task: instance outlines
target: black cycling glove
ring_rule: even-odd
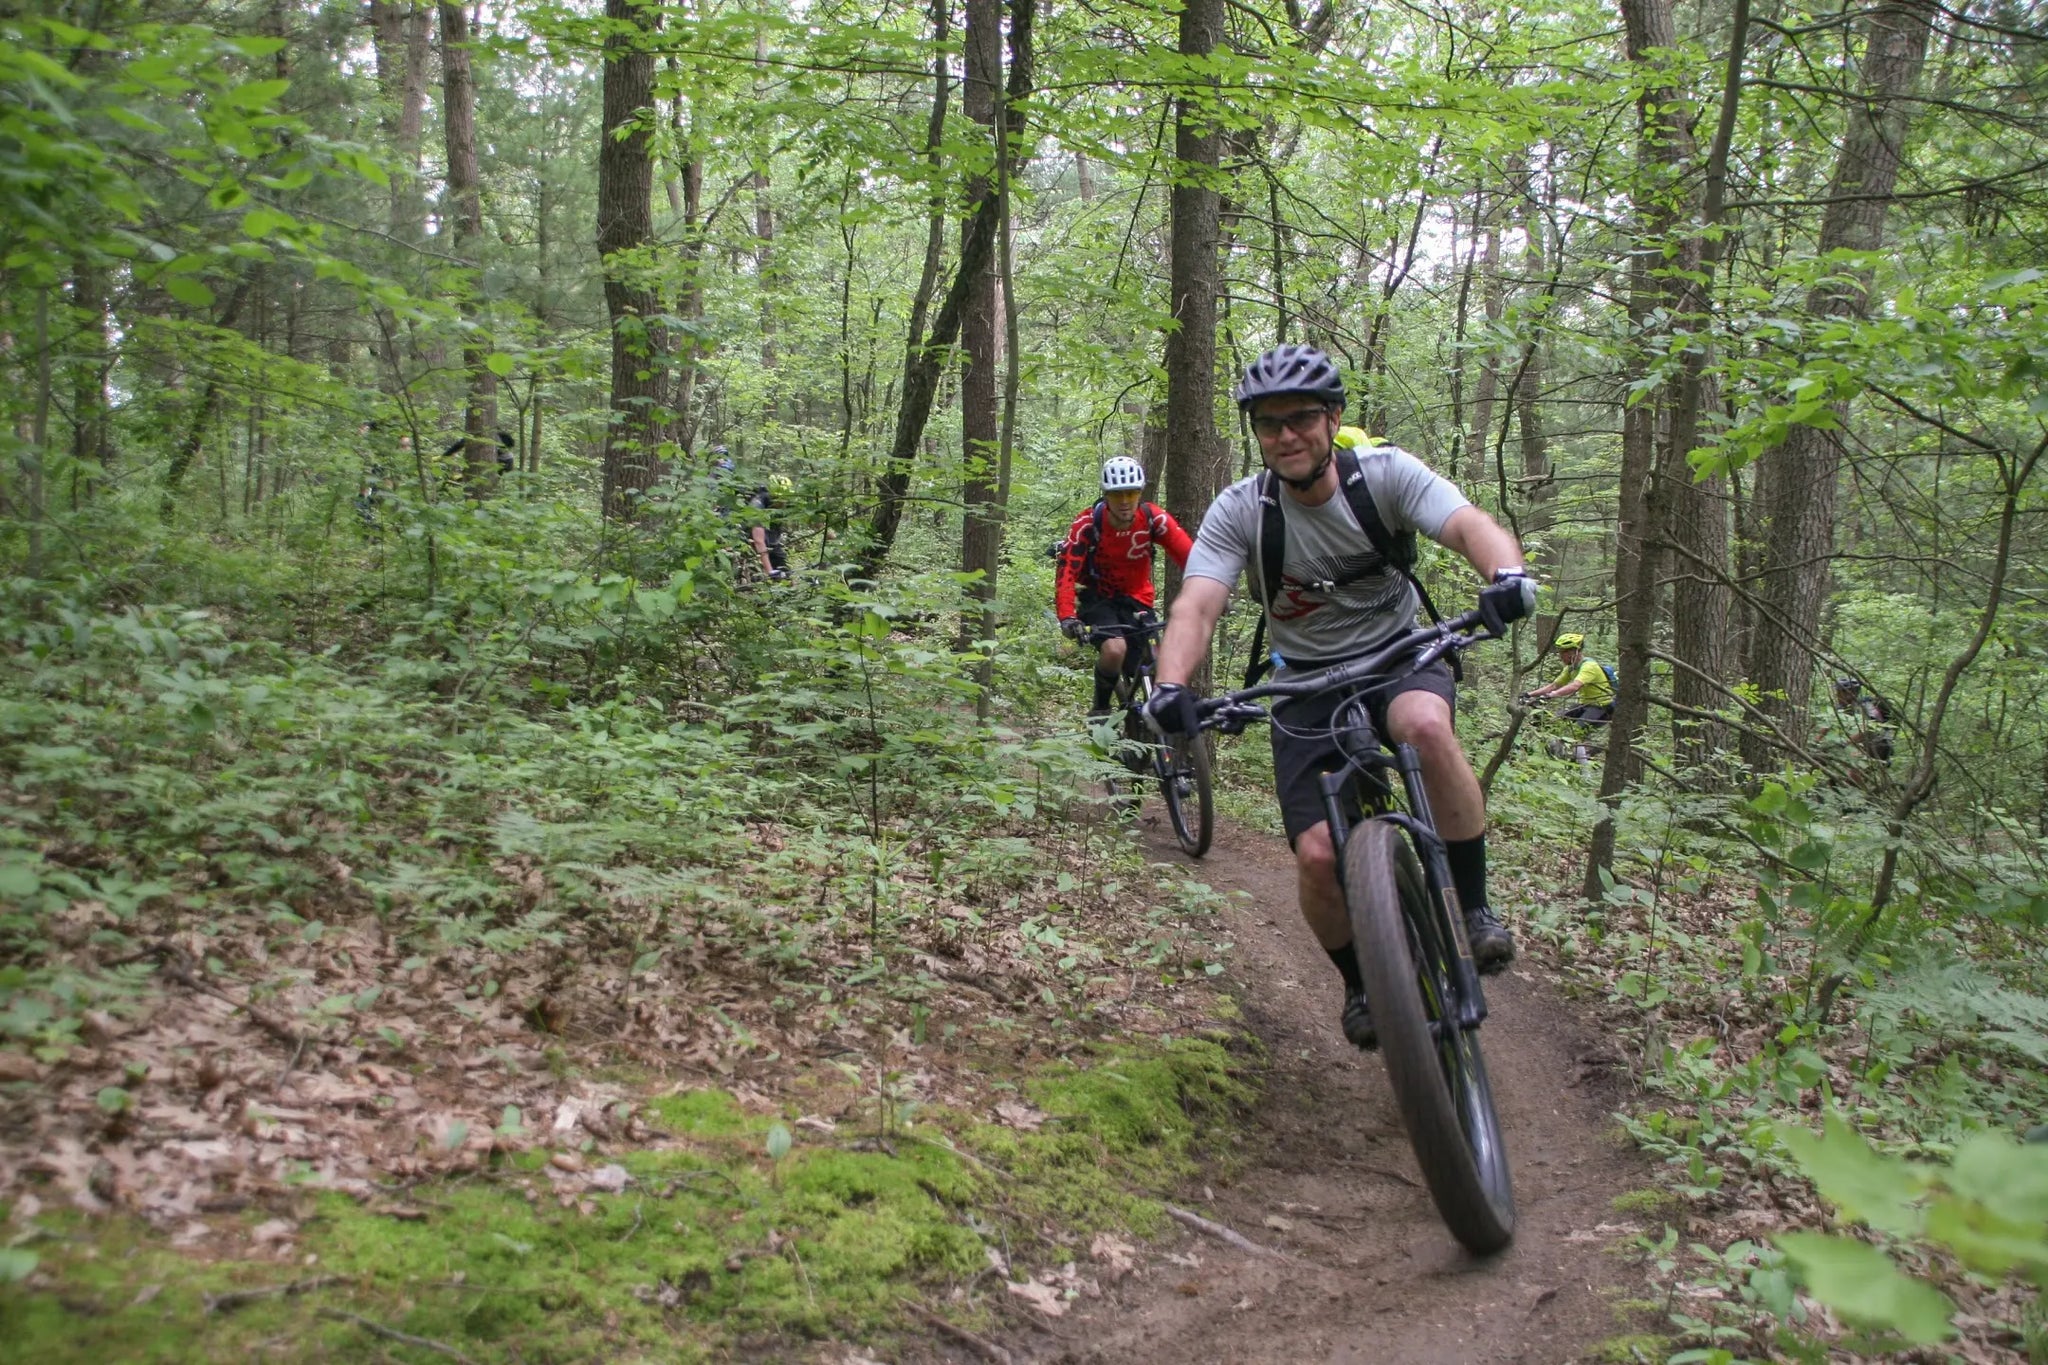
[[[1502,634],[1511,623],[1534,615],[1537,603],[1538,583],[1518,567],[1499,570],[1495,575],[1494,582],[1479,593],[1478,607],[1483,623],[1493,632]]]
[[[1198,730],[1200,723],[1197,711],[1197,696],[1193,690],[1181,684],[1163,683],[1156,685],[1144,708],[1145,715],[1162,733],[1170,735],[1192,734]]]

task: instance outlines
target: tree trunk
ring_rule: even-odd
[[[1628,265],[1630,339],[1626,375],[1633,400],[1624,407],[1616,555],[1617,687],[1600,790],[1603,813],[1593,829],[1582,893],[1591,901],[1603,894],[1602,874],[1611,870],[1615,838],[1614,811],[1623,790],[1641,776],[1641,752],[1648,717],[1649,675],[1657,616],[1658,585],[1669,470],[1659,455],[1666,398],[1658,391],[1639,392],[1635,385],[1648,373],[1651,328],[1667,325],[1674,291],[1662,253],[1680,219],[1683,173],[1693,158],[1688,106],[1664,66],[1676,41],[1672,0],[1620,0],[1628,59],[1637,72],[1639,139],[1633,198],[1635,236]]]
[[[1492,444],[1492,431],[1499,379],[1500,355],[1495,341],[1505,308],[1505,292],[1499,269],[1500,229],[1496,212],[1490,208],[1485,215],[1483,252],[1480,260],[1482,302],[1489,338],[1475,388],[1470,440],[1469,480],[1475,486],[1487,482],[1487,454]]]
[[[1697,264],[1682,274],[1677,316],[1694,336],[1683,348],[1680,378],[1670,428],[1672,478],[1669,534],[1673,551],[1673,654],[1680,664],[1672,678],[1673,702],[1694,712],[1715,712],[1726,702],[1714,686],[1732,675],[1729,642],[1730,593],[1724,581],[1729,565],[1729,480],[1718,474],[1702,480],[1693,477],[1686,459],[1698,439],[1703,411],[1715,402],[1717,387],[1708,373],[1709,344],[1699,338],[1712,332],[1713,277],[1723,251],[1718,229],[1725,200],[1725,181],[1746,52],[1749,0],[1735,0],[1721,106],[1707,163],[1699,236],[1686,245],[1686,264]],[[1677,754],[1683,764],[1696,769],[1711,764],[1727,745],[1726,728],[1703,722],[1675,721]]]
[[[685,449],[695,449],[696,421],[691,411],[698,368],[697,325],[705,315],[702,264],[704,241],[702,197],[703,165],[694,118],[686,124],[683,114],[683,98],[679,90],[672,102],[671,131],[679,162],[679,176],[671,177],[667,185],[672,207],[681,217],[679,254],[682,268],[677,310],[686,327],[677,339],[677,379],[672,407],[679,440]],[[679,64],[670,57],[670,70],[679,87],[682,79]]]
[[[1518,373],[1513,396],[1518,424],[1521,461],[1520,491],[1528,509],[1526,531],[1539,534],[1549,529],[1554,488],[1548,461],[1548,448],[1539,403],[1544,379],[1543,334],[1547,321],[1549,298],[1545,296],[1546,308],[1532,319],[1532,332]],[[1521,224],[1525,235],[1524,270],[1533,291],[1546,272],[1545,217],[1542,200],[1538,193],[1536,172],[1531,165],[1523,185]]]
[[[1197,97],[1183,92],[1175,101],[1175,171],[1171,199],[1170,313],[1176,324],[1164,344],[1167,379],[1166,429],[1174,438],[1166,456],[1164,506],[1184,525],[1192,529],[1230,477],[1228,455],[1215,426],[1215,330],[1219,283],[1220,196],[1213,183],[1220,163],[1221,134]],[[1224,0],[1185,0],[1180,14],[1178,51],[1184,56],[1207,58],[1223,41]],[[1177,592],[1180,574],[1169,571],[1169,588]]]
[[[776,224],[769,172],[765,164],[753,176],[752,185],[755,221],[756,284],[758,291],[758,315],[760,334],[759,355],[762,369],[772,371],[777,367],[775,289],[775,246]],[[765,79],[761,73],[767,56],[766,29],[756,33],[756,99],[765,100]],[[770,411],[775,410],[772,386],[770,392]]]
[[[81,253],[73,261],[71,301],[78,323],[78,341],[72,350],[72,390],[73,456],[81,465],[107,467],[111,453],[108,449],[108,380],[112,359],[105,266]]]
[[[1752,626],[1747,674],[1760,691],[1763,708],[1790,740],[1804,742],[1811,685],[1811,658],[1829,578],[1846,399],[1835,405],[1836,430],[1795,426],[1782,445],[1764,457],[1771,469],[1761,483],[1755,511],[1761,524],[1759,602]],[[1840,250],[1872,251],[1881,244],[1887,211],[1895,189],[1911,118],[1909,96],[1919,81],[1930,33],[1932,0],[1884,0],[1869,16],[1862,68],[1863,97],[1851,104],[1817,245],[1822,254]],[[1806,306],[1818,325],[1831,318],[1861,318],[1868,307],[1865,281],[1838,277],[1814,287]],[[1766,767],[1776,759],[1765,742],[1745,732],[1740,748],[1752,767]]]
[[[610,33],[604,44],[602,134],[599,153],[597,243],[604,275],[604,290],[612,334],[611,416],[603,459],[603,510],[607,519],[633,516],[639,496],[655,484],[659,473],[659,445],[664,436],[663,379],[668,347],[658,296],[648,282],[651,268],[653,164],[651,126],[654,60],[646,42],[657,28],[659,11],[637,0],[606,0],[606,18],[625,26]]]
[[[443,75],[443,113],[447,166],[447,187],[454,252],[471,271],[460,302],[466,323],[463,353],[469,384],[465,413],[465,465],[469,489],[480,496],[495,486],[499,470],[497,441],[497,377],[489,368],[490,341],[477,325],[477,293],[483,230],[475,125],[475,96],[467,13],[462,3],[442,0],[438,7]]]
[[[996,261],[992,252],[986,266],[968,281],[962,315],[960,394],[963,471],[961,572],[982,574],[969,593],[983,605],[993,600],[998,528],[994,468],[998,453]],[[996,121],[996,93],[1001,80],[1001,40],[1002,6],[999,0],[966,0],[963,39],[965,68],[962,96],[965,113],[993,139]],[[976,213],[994,195],[994,176],[977,174],[968,184],[968,201]],[[962,613],[956,646],[963,652],[970,648],[979,630],[981,610]],[[1002,158],[1006,150],[997,145],[995,155]],[[971,223],[962,222],[963,240]]]
[[[872,580],[889,553],[900,524],[916,453],[932,406],[946,354],[959,332],[966,291],[977,272],[985,271],[995,250],[1000,224],[1000,207],[992,196],[979,206],[964,234],[959,269],[933,322],[929,337],[919,344],[914,329],[908,353],[897,417],[885,471],[878,484],[878,501],[867,528],[865,545],[855,574]],[[1034,74],[1032,39],[1036,0],[1012,0],[1010,37],[1012,60],[1006,87],[1007,118],[1014,146],[1029,147],[1024,125],[1023,102],[1032,92]],[[1025,158],[1020,154],[1011,172],[1021,167]],[[927,256],[933,275],[937,268]],[[935,109],[934,128],[940,122]]]

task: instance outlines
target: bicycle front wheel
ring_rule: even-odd
[[[1155,767],[1169,819],[1181,849],[1190,857],[1201,858],[1211,845],[1214,820],[1209,746],[1203,734],[1167,736],[1156,752]]]
[[[1421,868],[1402,828],[1387,820],[1368,820],[1351,832],[1344,854],[1346,900],[1379,1044],[1409,1137],[1436,1206],[1453,1235],[1476,1255],[1497,1252],[1512,1240],[1515,1216],[1508,1161],[1476,1031],[1457,1026],[1451,971],[1455,945],[1447,940],[1445,923],[1432,903]]]

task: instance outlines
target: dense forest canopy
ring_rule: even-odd
[[[2048,26],[2032,0],[1428,3],[652,0],[439,2],[47,0],[0,6],[0,617],[11,655],[0,695],[0,914],[7,1034],[47,1048],[165,959],[143,944],[93,967],[53,947],[51,925],[83,898],[131,916],[210,886],[247,915],[298,913],[338,857],[377,912],[480,952],[520,952],[609,913],[699,893],[692,867],[734,863],[754,821],[786,819],[838,850],[833,895],[872,940],[895,922],[884,889],[904,860],[942,863],[1090,771],[1076,687],[1051,630],[1046,546],[1092,498],[1103,459],[1139,456],[1160,502],[1188,525],[1259,457],[1228,389],[1262,348],[1308,340],[1337,356],[1351,388],[1347,420],[1418,455],[1518,533],[1545,590],[1540,618],[1473,662],[1459,717],[1505,826],[1593,917],[1732,867],[1738,886],[1698,949],[1734,974],[1724,1024],[1774,1059],[1806,1055],[1847,1013],[1908,1057],[1949,1033],[2033,1076],[1950,1100],[1968,1121],[2023,1127],[2048,1062],[2048,499]],[[1561,631],[1617,670],[1617,709],[1597,780],[1543,760],[1522,691],[1551,677]],[[747,499],[773,486],[795,577],[770,583],[741,539]],[[1422,573],[1448,611],[1471,596],[1466,568],[1437,554]],[[1225,619],[1216,679],[1242,667],[1253,614]]]

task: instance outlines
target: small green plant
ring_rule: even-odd
[[[2048,1289],[2048,1145],[2018,1142],[1984,1131],[1965,1138],[1946,1167],[1879,1153],[1838,1114],[1829,1113],[1819,1137],[1800,1126],[1779,1125],[1777,1138],[1829,1202],[1907,1255],[1923,1259],[1926,1247],[1939,1247],[1970,1271],[1995,1276],[2019,1273]],[[1776,1239],[1815,1297],[1850,1322],[1910,1345],[1928,1345],[1953,1335],[1954,1302],[1931,1283],[1900,1268],[1898,1254],[1853,1236],[1793,1231]]]

